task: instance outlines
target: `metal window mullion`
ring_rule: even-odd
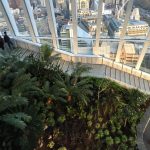
[[[32,8],[29,0],[22,0],[22,4],[24,12],[24,14],[26,17],[29,29],[30,34],[32,38],[32,41],[35,42],[40,42],[39,39],[35,38],[38,37],[38,33],[34,17],[32,12]]]
[[[77,54],[78,54],[78,36],[77,31],[78,33],[77,28],[78,23],[77,12],[77,1],[76,0],[72,0],[71,3],[72,17],[72,28],[73,32],[72,30],[73,34],[72,37],[73,35],[73,40],[72,43],[73,41],[73,46],[72,53]]]
[[[18,36],[19,36],[19,32],[16,24],[15,19],[11,12],[8,1],[6,0],[1,0],[0,3],[0,8],[2,9],[0,9],[2,12],[4,16],[9,29],[13,35]]]
[[[102,12],[103,4],[103,0],[99,0],[98,13],[97,19],[97,23],[96,36],[96,45],[95,43],[96,48],[99,47],[99,43],[100,35],[102,24]]]
[[[120,62],[120,58],[121,52],[123,45],[125,34],[126,36],[127,27],[130,17],[132,11],[133,1],[135,0],[130,0],[128,3],[126,13],[124,24],[121,32],[119,45],[118,48],[116,57],[115,61],[118,62]]]
[[[150,37],[150,30],[147,36],[147,39],[144,43],[144,45],[139,58],[138,60],[135,68],[138,70],[140,69],[142,63],[148,48],[150,45],[150,41],[149,43]]]
[[[52,37],[54,49],[57,50],[58,46],[58,38],[57,40],[58,37],[56,23],[55,13],[54,10],[53,1],[51,0],[46,0],[45,3],[46,1],[46,5],[48,16],[48,23],[49,27]]]

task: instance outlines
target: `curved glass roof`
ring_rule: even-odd
[[[116,0],[118,1],[110,0],[96,0],[98,1],[92,0],[0,0],[0,34],[3,35],[4,31],[7,31],[10,36],[24,39],[29,40],[36,43],[47,43],[56,49],[69,52],[77,55],[80,54],[87,56],[88,55],[90,56],[95,55],[102,56],[119,63],[125,64],[129,66],[149,73],[150,69],[149,61],[150,59],[149,40],[150,36],[149,29],[150,11],[137,3],[133,0]]]

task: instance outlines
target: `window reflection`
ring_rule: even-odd
[[[24,11],[21,4],[21,0],[8,0],[9,5],[11,10],[11,12],[13,15],[15,19],[17,27],[18,27],[18,30],[20,34],[25,36],[29,36],[29,30],[27,21],[24,14]]]
[[[1,11],[0,13],[0,35],[4,35],[3,34],[6,30],[8,34],[10,34],[6,21],[4,18],[3,14],[2,13]]]
[[[34,17],[37,27],[39,35],[40,36],[49,36],[50,34],[49,26],[48,23],[48,19],[46,7],[46,1],[44,0],[30,0],[31,6],[32,6],[32,10]]]

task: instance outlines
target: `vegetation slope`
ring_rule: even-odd
[[[116,83],[106,79],[102,79],[87,77],[82,77],[82,74],[88,72],[90,68],[80,64],[72,65],[73,70],[70,76],[69,74],[61,70],[59,63],[59,55],[53,55],[50,47],[46,45],[41,47],[41,55],[39,59],[35,59],[32,55],[21,61],[13,53],[1,52],[0,57],[0,150],[32,150],[36,148],[36,150],[101,150],[133,150],[137,149],[136,142],[136,126],[143,114],[146,108],[149,104],[149,96],[142,93],[137,90],[124,88]]]

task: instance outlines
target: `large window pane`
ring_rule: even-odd
[[[78,20],[78,37],[82,37],[89,38],[95,37],[96,33],[96,28],[97,28],[96,24],[98,11],[98,1],[96,0],[97,1],[83,0],[77,0],[77,4]]]
[[[72,31],[71,17],[71,13],[70,8],[71,10],[71,4],[69,0],[53,0],[55,15],[57,27],[57,33],[59,38],[58,41],[59,45],[58,43],[58,49],[71,52],[71,47]]]
[[[45,0],[30,0],[31,6],[32,6],[32,10],[34,17],[37,27],[39,35],[40,36],[49,36],[50,34],[50,32],[48,22],[48,18],[47,13]]]
[[[133,4],[130,16],[126,29],[126,33],[125,35],[126,39],[143,39],[146,37],[148,30],[150,22],[149,21],[150,17],[149,13],[150,14],[148,10],[144,9],[143,5],[142,7],[143,1],[141,0],[135,0]],[[129,1],[129,0],[122,0],[118,1],[112,1],[105,4],[105,9],[109,7],[112,11],[111,15],[105,15],[104,14],[103,19],[105,26],[103,29],[104,31],[108,31],[107,34],[109,37],[114,38],[119,38],[124,24],[127,8]]]
[[[0,35],[4,35],[3,34],[6,30],[9,35],[10,35],[10,34],[7,24],[1,11],[0,12]]]
[[[140,55],[143,48],[143,44],[144,46],[143,42],[139,42],[133,41],[131,42],[125,42],[122,48],[121,53],[121,57],[120,55],[121,61],[121,63],[125,64],[132,67],[136,67],[134,66],[136,65]]]
[[[147,51],[141,65],[140,71],[141,70],[145,72],[150,73],[150,46],[147,50]]]
[[[29,30],[27,21],[24,14],[24,11],[21,4],[21,0],[8,0],[11,11],[11,12],[13,15],[15,19],[16,23],[17,26],[19,31],[20,35],[27,36],[29,36]]]

